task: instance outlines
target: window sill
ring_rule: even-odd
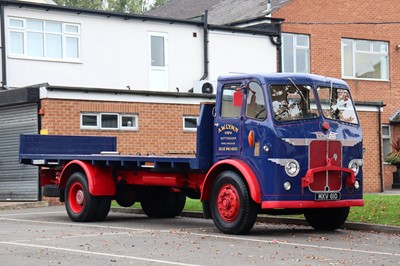
[[[347,80],[363,81],[381,82],[390,82],[390,80],[376,79],[359,78],[349,77],[342,77],[342,79]]]
[[[81,59],[75,59],[77,60],[69,59],[60,59],[42,58],[30,57],[24,56],[8,55],[8,58],[11,59],[27,60],[32,61],[42,61],[46,62],[63,63],[69,63],[78,64],[82,64],[82,63]]]

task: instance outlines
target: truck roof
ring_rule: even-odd
[[[321,85],[330,86],[331,81],[335,86],[348,87],[347,83],[340,79],[313,74],[291,73],[258,73],[254,74],[233,74],[223,75],[219,77],[219,81],[237,80],[252,79],[257,79],[263,84],[273,83],[278,84],[291,82],[287,79],[291,79],[297,84],[313,84],[323,86]]]

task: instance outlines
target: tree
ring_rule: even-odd
[[[169,1],[167,0],[156,0],[154,1],[153,2],[153,3],[150,7],[149,9],[153,9],[157,7],[166,3],[167,2]]]
[[[53,0],[56,4],[64,6],[68,6],[80,8],[85,8],[98,10],[102,10],[103,8],[103,0]]]
[[[144,9],[145,0],[108,0],[108,10],[117,12],[136,13],[143,13]]]
[[[76,7],[79,8],[85,8],[99,10],[105,10],[117,12],[121,12],[141,14],[147,11],[163,4],[169,0],[52,0],[59,5]]]

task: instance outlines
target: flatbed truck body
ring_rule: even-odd
[[[112,198],[121,206],[128,207],[139,201],[146,215],[152,217],[174,217],[182,211],[186,197],[202,200],[205,218],[212,218],[218,229],[227,234],[246,234],[253,226],[258,213],[281,214],[302,213],[310,225],[319,230],[335,230],[344,224],[351,206],[363,206],[362,191],[362,132],[348,86],[344,81],[310,74],[245,74],[219,77],[215,103],[201,103],[197,131],[197,147],[195,156],[149,156],[123,155],[118,152],[115,137],[21,135],[20,150],[20,163],[41,166],[41,183],[45,195],[58,197],[64,202],[69,216],[74,221],[96,221],[106,219]]]

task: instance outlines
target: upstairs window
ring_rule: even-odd
[[[308,35],[293,34],[289,34],[283,33],[282,36],[282,72],[293,73],[310,73],[309,37]]]
[[[22,58],[51,60],[72,61],[80,61],[80,25],[76,24],[41,20],[9,17],[8,21],[9,43],[9,56]]]
[[[389,80],[388,44],[387,42],[379,41],[358,40],[348,39],[342,39],[342,77],[345,78],[366,79],[381,80]]]

